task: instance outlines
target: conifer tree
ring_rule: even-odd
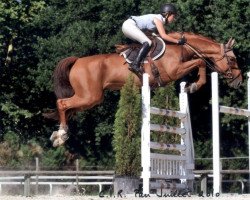
[[[140,132],[141,126],[140,122],[141,122],[141,99],[138,87],[135,85],[133,77],[131,75],[128,79],[121,91],[121,95],[119,103],[117,112],[115,117],[114,130],[114,135],[113,144],[115,152],[116,170],[117,175],[128,176],[135,176],[139,175],[140,169],[140,142],[141,136]]]

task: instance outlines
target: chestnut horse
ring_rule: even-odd
[[[57,99],[57,111],[52,114],[48,114],[47,117],[54,118],[59,116],[60,126],[58,131],[54,131],[50,138],[54,147],[64,144],[67,138],[67,120],[70,113],[89,109],[102,102],[105,89],[118,90],[124,85],[130,73],[128,66],[123,57],[116,53],[89,56],[80,58],[74,57],[69,57],[60,61],[54,72],[54,88]],[[165,51],[159,60],[154,61],[155,65],[165,71],[165,82],[167,83],[178,80],[189,73],[193,70],[198,68],[198,76],[196,81],[186,88],[187,92],[194,92],[201,88],[206,82],[206,67],[211,67],[213,71],[216,71],[228,80],[229,86],[236,88],[242,83],[242,76],[237,64],[236,58],[233,52],[232,48],[234,40],[230,39],[227,44],[222,44],[218,43],[213,40],[203,36],[190,33],[183,33],[187,42],[184,46],[167,43]],[[150,85],[156,84],[150,69],[148,62],[144,66],[144,71],[150,75]],[[142,81],[133,73],[136,84],[140,86]],[[180,38],[180,33],[171,33],[170,35],[175,38]]]

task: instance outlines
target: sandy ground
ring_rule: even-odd
[[[144,198],[136,197],[134,195],[119,197],[112,197],[104,196],[106,197],[92,196],[70,196],[66,195],[46,196],[35,196],[31,197],[17,196],[0,196],[0,200],[109,200],[126,199],[133,200],[146,199],[153,200],[170,199],[175,200],[173,199],[182,200],[188,200],[186,199],[195,200],[200,200],[205,199],[205,200],[209,199],[224,200],[250,200],[250,194],[222,194],[218,197],[199,197],[195,195],[191,195],[191,197],[157,197],[156,195],[152,195],[149,197]]]

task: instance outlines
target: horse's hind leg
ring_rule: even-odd
[[[67,99],[58,99],[57,102],[57,107],[59,115],[60,124],[59,129],[58,131],[54,131],[51,136],[50,139],[53,143],[53,145],[54,147],[59,146],[65,143],[65,142],[68,138],[68,134],[67,133],[68,129],[66,116],[66,112],[68,109],[66,105],[66,104],[62,103]]]
[[[59,114],[60,122],[60,126],[58,131],[53,132],[53,133],[50,139],[53,143],[53,146],[56,147],[64,144],[65,142],[68,138],[67,131],[68,129],[67,124],[67,120],[66,111],[70,109],[84,110],[92,107],[98,104],[102,101],[103,97],[103,92],[93,94],[89,95],[85,94],[86,97],[80,97],[76,95],[72,96],[71,98],[59,99],[57,101],[57,106]]]

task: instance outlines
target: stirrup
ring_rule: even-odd
[[[130,65],[128,68],[128,69],[136,75],[140,80],[141,81],[142,81],[142,77],[144,72],[144,70],[140,68],[138,69],[137,67],[136,69],[131,67]]]
[[[136,64],[131,63],[131,65],[130,63],[128,69],[133,72],[137,74],[143,74],[143,68],[142,70],[140,63],[138,67]]]

